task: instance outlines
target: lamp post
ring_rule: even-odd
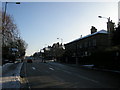
[[[58,38],[56,39],[61,39],[61,45],[63,43],[63,39],[62,38]]]
[[[63,39],[62,38],[58,38],[56,39],[61,39],[61,45],[64,50],[65,48],[63,43]]]
[[[113,42],[111,42],[114,30],[114,24],[116,24],[112,22],[112,19],[111,21],[109,16],[109,18],[100,16],[97,17],[102,18],[104,18],[108,20],[107,25],[107,29],[109,41],[109,44],[111,47],[112,43]]]
[[[100,16],[97,17],[102,18],[104,18],[108,20],[107,25],[107,29],[108,33],[110,33],[114,31],[114,22],[113,24],[112,19],[111,21],[109,16],[109,18]]]
[[[5,8],[3,18],[3,23],[5,23],[6,19],[5,21],[6,16],[7,4],[10,3],[14,3],[12,2],[5,2]],[[4,44],[4,30],[2,30],[3,38],[3,46]],[[16,4],[20,4],[20,2],[16,2]]]
[[[104,18],[108,20],[109,23],[110,21],[110,16],[109,18],[100,16],[97,17],[102,18]]]
[[[40,49],[40,52],[41,62],[43,62],[43,58],[44,56],[43,53],[44,55],[44,50],[42,49]]]
[[[5,9],[4,14],[3,21],[5,21],[6,12],[7,8],[7,4],[10,3],[12,4],[14,2],[5,2]],[[20,4],[20,2],[16,2],[16,4]]]

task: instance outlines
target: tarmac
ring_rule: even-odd
[[[24,69],[23,71],[22,66],[25,64],[21,63],[8,63],[2,66],[0,66],[0,70],[3,72],[0,72],[0,90],[1,88],[4,89],[11,88],[11,89],[15,88],[13,89],[18,89],[19,90],[21,87],[21,80],[23,81],[25,80],[21,79],[21,76],[23,73],[24,75]],[[114,70],[101,69],[97,68],[92,68],[95,66],[93,65],[83,65],[69,64],[64,64],[66,65],[74,67],[81,68],[79,67],[86,69],[90,69],[99,70],[111,72],[120,73],[120,71]],[[22,74],[21,72],[22,70]]]

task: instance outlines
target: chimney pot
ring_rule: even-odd
[[[91,34],[97,32],[97,30],[93,25],[90,30],[91,30]]]

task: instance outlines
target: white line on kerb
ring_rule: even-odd
[[[31,68],[34,70],[37,68],[33,67]]]
[[[55,70],[53,68],[49,68],[51,70]]]

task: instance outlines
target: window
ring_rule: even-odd
[[[89,48],[91,45],[91,41],[88,42]]]
[[[96,46],[96,40],[94,38],[93,42],[93,46]]]
[[[86,52],[85,50],[85,56],[89,55],[88,54],[87,50]]]
[[[87,42],[85,42],[84,46],[85,44],[85,49],[87,46]]]
[[[82,48],[82,44],[81,45],[80,43],[79,48]]]

